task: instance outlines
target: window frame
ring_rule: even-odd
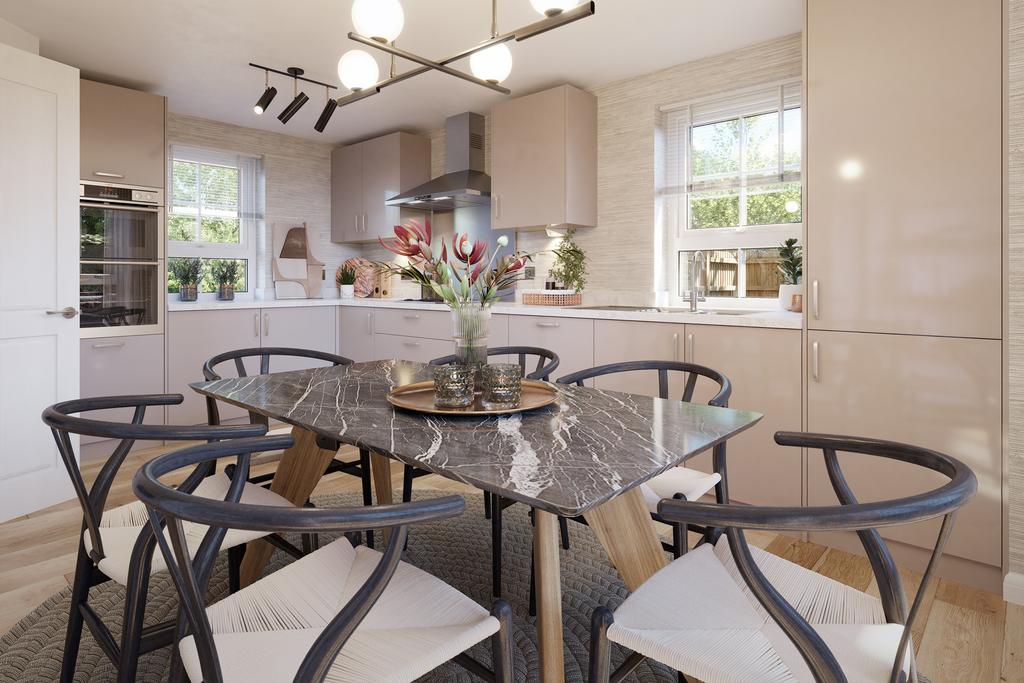
[[[778,114],[779,173],[775,182],[780,184],[799,182],[802,196],[804,192],[803,168],[806,159],[804,107],[801,79],[793,78],[759,85],[660,107],[665,150],[659,169],[662,181],[656,194],[660,205],[656,213],[660,215],[668,248],[669,296],[675,299],[687,297],[680,262],[683,252],[725,250],[737,250],[742,274],[746,250],[772,248],[792,237],[804,242],[804,206],[801,200],[801,220],[797,222],[693,229],[689,227],[691,223],[690,197],[694,190],[692,174],[693,109],[703,104],[735,101],[776,90],[778,104],[770,109],[752,108],[744,112],[737,103],[737,112],[716,120],[700,121],[699,126],[740,119],[739,146],[740,167],[738,184],[740,223],[745,222],[746,207],[745,200],[749,187],[745,164],[745,118],[773,112]],[[801,129],[800,168],[796,171],[786,169],[784,152],[785,112],[798,106],[801,111]],[[772,300],[765,297],[746,297],[744,288],[740,286],[739,297],[714,297],[715,302],[754,302]],[[792,96],[792,89],[796,89],[796,104],[792,104],[787,95]],[[686,140],[682,150],[671,148],[682,140]],[[685,132],[679,130],[672,127],[685,127]],[[758,183],[762,186],[775,183]]]

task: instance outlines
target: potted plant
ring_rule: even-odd
[[[354,298],[354,292],[357,275],[355,269],[345,265],[341,265],[336,272],[336,284],[338,285],[340,298],[345,299],[349,299]]]
[[[201,259],[194,257],[171,259],[169,264],[171,272],[178,283],[179,300],[189,302],[196,301],[198,296],[198,285],[201,277],[202,265]]]
[[[801,294],[802,287],[801,283],[802,273],[802,247],[798,246],[796,238],[791,238],[786,240],[779,249],[780,262],[778,267],[781,278],[778,300],[780,308],[787,310],[796,310],[793,301],[794,295]]]
[[[554,281],[554,288],[568,290],[568,295],[574,300],[565,302],[565,305],[578,305],[583,302],[581,295],[586,283],[587,274],[586,263],[586,253],[573,239],[575,229],[570,229],[554,251],[555,262],[548,272],[549,278]]]
[[[394,228],[396,237],[388,240],[379,239],[382,246],[393,253],[406,258],[408,264],[381,263],[377,266],[384,273],[401,275],[429,288],[451,308],[456,355],[463,364],[486,364],[491,306],[500,298],[500,290],[507,288],[519,279],[519,271],[531,260],[531,256],[523,252],[515,252],[511,258],[496,260],[497,250],[488,259],[487,244],[481,241],[471,242],[467,234],[453,234],[450,251],[443,238],[434,241],[429,220],[424,224],[412,220]],[[496,240],[498,248],[508,246],[508,238],[503,235]]]
[[[219,259],[212,262],[211,267],[211,276],[218,286],[218,300],[229,301],[234,300],[234,294],[235,286],[239,273],[239,264],[236,260],[228,259]]]

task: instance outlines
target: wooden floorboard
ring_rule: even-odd
[[[1024,607],[1003,602],[999,596],[942,579],[931,583],[913,633],[919,669],[935,683],[1004,681],[1024,683]],[[0,524],[0,634],[8,630],[51,595],[67,586],[72,576],[81,523],[81,513],[76,501],[70,501]],[[864,557],[792,538],[759,531],[747,533],[748,542],[845,584],[878,595],[868,562]],[[147,460],[163,452],[164,448],[134,452],[127,459],[112,488],[107,506],[116,506],[135,500],[131,490],[131,474]],[[320,480],[315,493],[358,491],[361,483],[349,475],[335,474]],[[436,489],[479,496],[479,492],[456,482],[431,475],[416,480],[416,489]],[[920,580],[919,572],[901,570],[906,590],[912,600]],[[88,482],[97,475],[102,463],[94,461],[83,464],[83,475]],[[401,487],[402,467],[392,467],[392,482],[396,501]],[[273,470],[274,463],[254,468],[254,472]],[[342,456],[355,459],[355,450]],[[658,531],[667,538],[668,527]]]

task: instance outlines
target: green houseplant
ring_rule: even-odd
[[[190,257],[170,259],[169,265],[172,275],[177,282],[180,301],[196,301],[198,296],[198,285],[201,278],[202,262],[200,258]]]
[[[357,277],[357,272],[352,268],[344,265],[337,268],[335,280],[339,288],[339,298],[348,299],[354,298],[354,287]]]
[[[549,276],[564,289],[572,290],[577,293],[582,293],[587,280],[586,253],[573,239],[576,230],[570,229],[554,251],[555,263],[549,270]]]
[[[794,295],[801,294],[802,262],[802,248],[797,244],[798,240],[794,238],[788,238],[779,249],[780,261],[778,267],[781,278],[779,289],[779,306],[785,310],[799,310],[794,304]]]
[[[218,288],[218,299],[221,300],[229,301],[234,299],[235,286],[239,275],[239,265],[238,261],[230,259],[219,259],[212,262],[210,272],[212,277]]]

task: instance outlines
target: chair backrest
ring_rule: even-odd
[[[692,402],[699,378],[705,378],[717,385],[717,391],[709,401],[708,405],[727,408],[731,390],[731,383],[725,375],[711,368],[687,362],[655,360],[640,360],[608,364],[578,371],[559,378],[556,383],[583,386],[583,382],[588,379],[625,372],[652,371],[657,372],[658,386],[658,396],[663,399],[669,399],[669,373],[676,372],[683,373],[686,377],[681,401],[688,403]]]
[[[183,609],[195,640],[205,682],[218,683],[222,680],[213,635],[205,610],[205,595],[219,549],[229,528],[277,532],[349,532],[380,528],[393,529],[383,557],[353,597],[329,623],[306,654],[294,681],[322,681],[348,639],[381,595],[397,568],[407,537],[409,525],[457,516],[464,510],[464,500],[457,495],[404,504],[345,508],[286,508],[239,503],[244,482],[248,478],[251,453],[289,448],[293,441],[289,435],[194,446],[161,456],[147,463],[135,475],[132,488],[149,510],[150,521],[169,570],[180,596]],[[237,456],[236,473],[223,501],[190,495],[196,486],[170,487],[159,480],[167,473],[227,456]],[[184,520],[209,526],[194,556],[190,556],[182,524]]]
[[[796,646],[817,680],[829,682],[847,681],[834,655],[817,633],[768,581],[754,562],[743,529],[787,531],[856,531],[871,564],[887,621],[905,625],[889,681],[897,681],[904,674],[911,629],[920,609],[929,582],[951,532],[956,511],[977,491],[977,481],[973,472],[961,461],[938,452],[905,444],[847,436],[780,432],[775,435],[775,441],[781,445],[822,451],[830,480],[840,505],[809,507],[773,507],[703,503],[666,499],[659,504],[659,514],[668,521],[694,523],[725,530],[733,557],[744,581],[760,602]],[[898,499],[860,503],[848,484],[839,462],[838,452],[896,460],[939,473],[950,479],[947,483],[930,491]],[[877,529],[942,517],[942,523],[929,561],[909,611],[899,572],[887,545]],[[918,681],[916,670],[911,660],[909,680]]]
[[[522,370],[524,378],[529,379],[548,381],[551,375],[559,365],[560,361],[558,355],[553,351],[538,347],[522,346],[490,347],[487,352],[488,357],[499,356],[517,356],[519,365]],[[430,360],[429,365],[446,365],[458,362],[457,356],[450,355]],[[533,370],[528,372],[527,359],[532,356],[536,357],[536,362]]]
[[[206,381],[215,381],[223,378],[216,368],[232,360],[237,377],[244,377],[248,376],[244,361],[247,358],[260,357],[259,375],[271,373],[271,357],[305,358],[322,361],[336,366],[353,364],[354,361],[342,356],[316,350],[282,347],[255,347],[228,351],[217,355],[209,359],[204,363],[202,371]],[[205,396],[209,425],[217,425],[221,422],[217,401],[209,396]],[[268,419],[263,415],[250,411],[250,422],[268,425]]]
[[[51,428],[57,447],[83,511],[83,525],[89,534],[92,546],[91,558],[98,563],[105,555],[99,530],[107,497],[116,475],[136,440],[172,441],[201,440],[205,441],[260,436],[266,433],[266,425],[258,424],[231,426],[171,426],[143,424],[146,409],[151,406],[177,405],[183,402],[183,396],[179,394],[155,394],[88,398],[58,403],[45,409],[42,415],[43,422]],[[71,434],[120,440],[89,488],[83,479],[70,438]],[[131,422],[116,422],[76,416],[93,411],[124,408],[135,409]]]

